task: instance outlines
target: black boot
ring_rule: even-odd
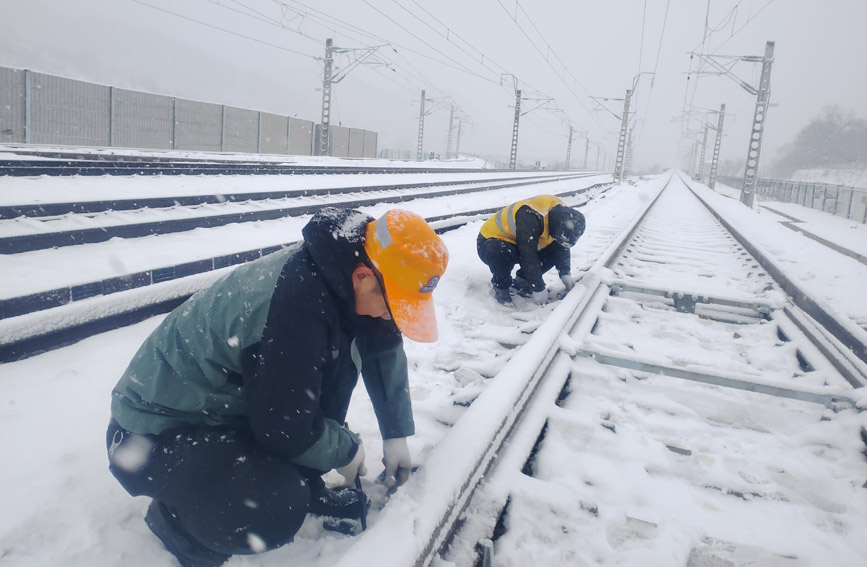
[[[512,299],[511,294],[509,289],[495,288],[494,289],[494,295],[497,302],[503,305],[509,305],[512,303]]]
[[[517,292],[521,296],[526,298],[531,297],[534,290],[533,285],[519,274],[517,274],[513,280],[512,286]]]
[[[362,501],[365,514],[371,505],[371,501],[366,495],[351,487],[342,487],[335,489],[331,489],[324,486],[320,487],[311,486],[311,499],[308,513],[315,515],[359,520],[362,515]]]
[[[175,556],[183,567],[217,567],[229,559],[230,555],[226,555],[207,548],[197,541],[183,529],[179,522],[162,502],[153,500],[147,511],[145,522],[151,530],[162,542],[167,550]]]

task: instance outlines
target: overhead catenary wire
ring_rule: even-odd
[[[739,0],[714,26],[709,25],[710,0],[708,1],[702,41],[697,44],[690,53],[690,64],[684,101],[683,116],[688,116],[686,112],[686,103],[690,87],[692,86],[693,95],[691,99],[694,103],[698,88],[698,80],[691,85],[690,78],[691,74],[696,74],[696,79],[704,73],[707,65],[713,65],[711,57],[720,58],[726,58],[718,54],[719,50],[724,46],[772,4],[774,0],[767,0],[754,14],[748,14],[744,22],[738,28],[734,29],[738,12],[743,0]],[[712,49],[706,49],[709,38],[721,31],[728,25],[730,20],[733,28],[728,37]],[[694,72],[692,68],[692,63],[696,50],[698,50],[699,58],[698,66]],[[690,128],[689,118],[684,127],[687,133]],[[732,67],[741,58],[733,57]],[[682,139],[685,132],[682,128]]]
[[[416,39],[440,55],[453,62],[455,66],[454,68],[462,70],[468,74],[476,76],[476,72],[463,65],[441,51],[427,42],[416,36]],[[364,0],[365,5],[366,4],[385,18],[404,31],[412,35],[412,33],[401,24],[372,4],[368,0]]]
[[[419,50],[383,37],[335,17],[297,0],[271,0],[279,9],[279,14],[271,15],[262,8],[254,5],[248,0],[205,0],[222,10],[226,10],[243,17],[293,34],[320,45],[325,41],[319,34],[329,37],[342,34],[357,37],[362,45],[370,46],[369,39],[378,40],[389,45],[392,52],[382,51],[368,61],[389,66],[393,73],[386,74],[392,82],[398,85],[405,82],[407,91],[419,90],[420,85],[428,91],[435,92],[439,90],[430,84],[424,72],[417,70],[401,52],[410,53],[481,80],[504,87],[499,79],[505,68],[474,47],[413,0],[414,5],[419,6],[420,11],[411,11],[395,0],[395,4],[436,33],[436,26],[429,23],[433,20],[447,31],[437,35],[459,50],[466,59],[464,61],[449,55],[429,41],[421,40],[425,50]],[[323,58],[317,53],[308,53],[261,39],[252,34],[236,31],[229,26],[212,24],[203,17],[191,17],[173,9],[169,9],[141,0],[133,0],[138,3],[171,16],[193,22],[220,32],[322,62]],[[382,10],[367,2],[365,3],[393,25],[411,35],[416,40],[420,40],[419,35]],[[540,92],[540,98],[551,98],[524,82],[524,91],[530,96],[531,91]],[[454,98],[443,92],[438,98]],[[561,110],[556,104],[550,104],[554,111]],[[595,122],[605,130],[596,117],[591,115]],[[305,22],[309,22],[311,26],[301,26]],[[474,68],[482,67],[481,74]],[[507,89],[507,95],[515,94]],[[334,50],[336,57],[341,52]],[[311,27],[320,26],[322,30]]]
[[[492,73],[498,72],[487,64],[491,63],[505,72],[500,75],[514,75],[488,57],[482,52],[474,47],[456,33],[452,32],[448,26],[414,0],[414,4],[419,7],[424,14],[448,32],[444,33],[418,14],[413,12],[396,0],[392,0],[394,4],[428,29],[485,68]],[[521,100],[543,100],[548,103],[539,105],[553,112],[564,112],[554,103],[554,99],[522,81],[522,89],[525,94]],[[393,18],[387,15],[381,10],[374,8],[393,23],[400,26],[407,34],[412,32]],[[453,37],[457,38],[480,57],[479,59],[465,48],[454,41]],[[431,45],[428,41],[420,40],[427,45]],[[515,94],[511,91],[506,91],[510,94]],[[414,34],[417,39],[419,34]]]
[[[670,0],[667,0],[657,51],[652,74],[655,79],[658,69],[659,61],[664,40],[670,5]],[[649,117],[655,82],[656,80],[651,80],[651,83],[645,112]],[[644,126],[647,121],[641,121],[642,126],[638,131],[635,137],[634,147],[637,149],[640,144]]]
[[[316,59],[314,55],[295,50],[259,39],[248,36],[235,31],[212,24],[148,3],[141,0],[131,0],[134,2],[158,11],[160,11],[185,20],[225,33],[267,46],[306,57]]]
[[[534,48],[542,57],[555,74],[571,93],[590,118],[604,131],[609,131],[601,122],[598,117],[587,108],[582,99],[565,79],[563,75],[567,74],[584,92],[586,96],[590,96],[589,92],[566,67],[562,60],[545,40],[543,39],[548,52],[544,54],[517,20],[517,14],[519,8],[536,31],[540,36],[542,35],[538,28],[524,9],[517,0],[515,3],[515,15],[510,14],[508,8],[504,5],[502,0],[497,0],[499,4],[513,20],[515,24],[522,33]],[[552,64],[548,55],[551,52],[563,68],[563,74],[559,74]]]

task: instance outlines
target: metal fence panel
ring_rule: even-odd
[[[0,67],[0,143],[26,143],[25,127],[26,123],[26,102],[25,71]]]
[[[350,128],[339,126],[331,126],[329,135],[331,144],[331,150],[330,155],[337,157],[349,157]]]
[[[110,113],[110,87],[39,73],[31,73],[31,143],[94,146],[108,146],[110,142],[109,137]]]
[[[856,191],[849,211],[848,218],[851,220],[855,220],[863,223],[867,222],[867,192],[861,191]]]
[[[826,188],[822,186],[813,186],[812,199],[810,206],[815,209],[824,210],[825,190]]]
[[[257,152],[297,155],[313,155],[317,124],[311,121],[255,111],[117,88],[0,66],[0,143],[23,143],[181,150]],[[331,156],[375,157],[377,150],[377,132],[333,126]]]
[[[348,154],[350,157],[357,158],[364,157],[364,145],[365,129],[349,128],[349,141]]]
[[[314,122],[290,117],[289,136],[289,155],[303,155],[307,156],[312,155],[314,127]]]
[[[848,218],[849,212],[850,211],[854,194],[854,190],[849,188],[841,187],[838,190],[838,195],[835,214],[841,216]]]
[[[119,147],[150,149],[172,149],[174,120],[173,111],[174,106],[172,97],[122,89],[113,89],[112,146]]]
[[[826,186],[824,192],[823,211],[828,213],[835,214],[839,192],[839,188],[830,186]]]
[[[365,131],[364,146],[363,157],[373,158],[377,157],[378,133],[367,130]]]
[[[222,119],[222,109],[220,105],[176,98],[175,149],[181,150],[221,151]]]
[[[829,185],[821,183],[781,180],[759,179],[757,183],[757,193],[767,199],[795,203],[802,206],[818,210],[867,224],[867,190],[837,185]],[[734,187],[739,178],[723,178],[722,182]]]
[[[227,106],[224,106],[223,144],[222,151],[254,153],[258,152],[259,126],[259,113],[256,111]]]
[[[260,115],[260,121],[261,128],[259,136],[259,152],[269,154],[287,154],[289,137],[288,128],[288,117],[262,112]]]

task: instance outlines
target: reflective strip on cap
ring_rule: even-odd
[[[376,223],[376,230],[377,238],[382,249],[384,249],[391,245],[393,241],[387,226],[388,221],[386,212]]]

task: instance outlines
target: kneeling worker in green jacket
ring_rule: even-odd
[[[360,438],[343,425],[360,369],[383,439],[386,485],[396,486],[404,483],[412,466],[406,438],[415,433],[402,335],[426,343],[437,339],[432,293],[447,266],[448,249],[422,217],[408,211],[392,210],[375,220],[359,211],[329,208],[315,215],[302,231],[303,241],[233,270],[174,310],[144,342],[112,392],[111,418],[106,437],[111,472],[130,495],[153,498],[145,519],[148,526],[184,566],[217,566],[235,554],[250,554],[272,549],[290,542],[308,514],[355,518],[369,502],[357,490],[328,488],[320,475],[335,468],[350,484],[367,470]]]

